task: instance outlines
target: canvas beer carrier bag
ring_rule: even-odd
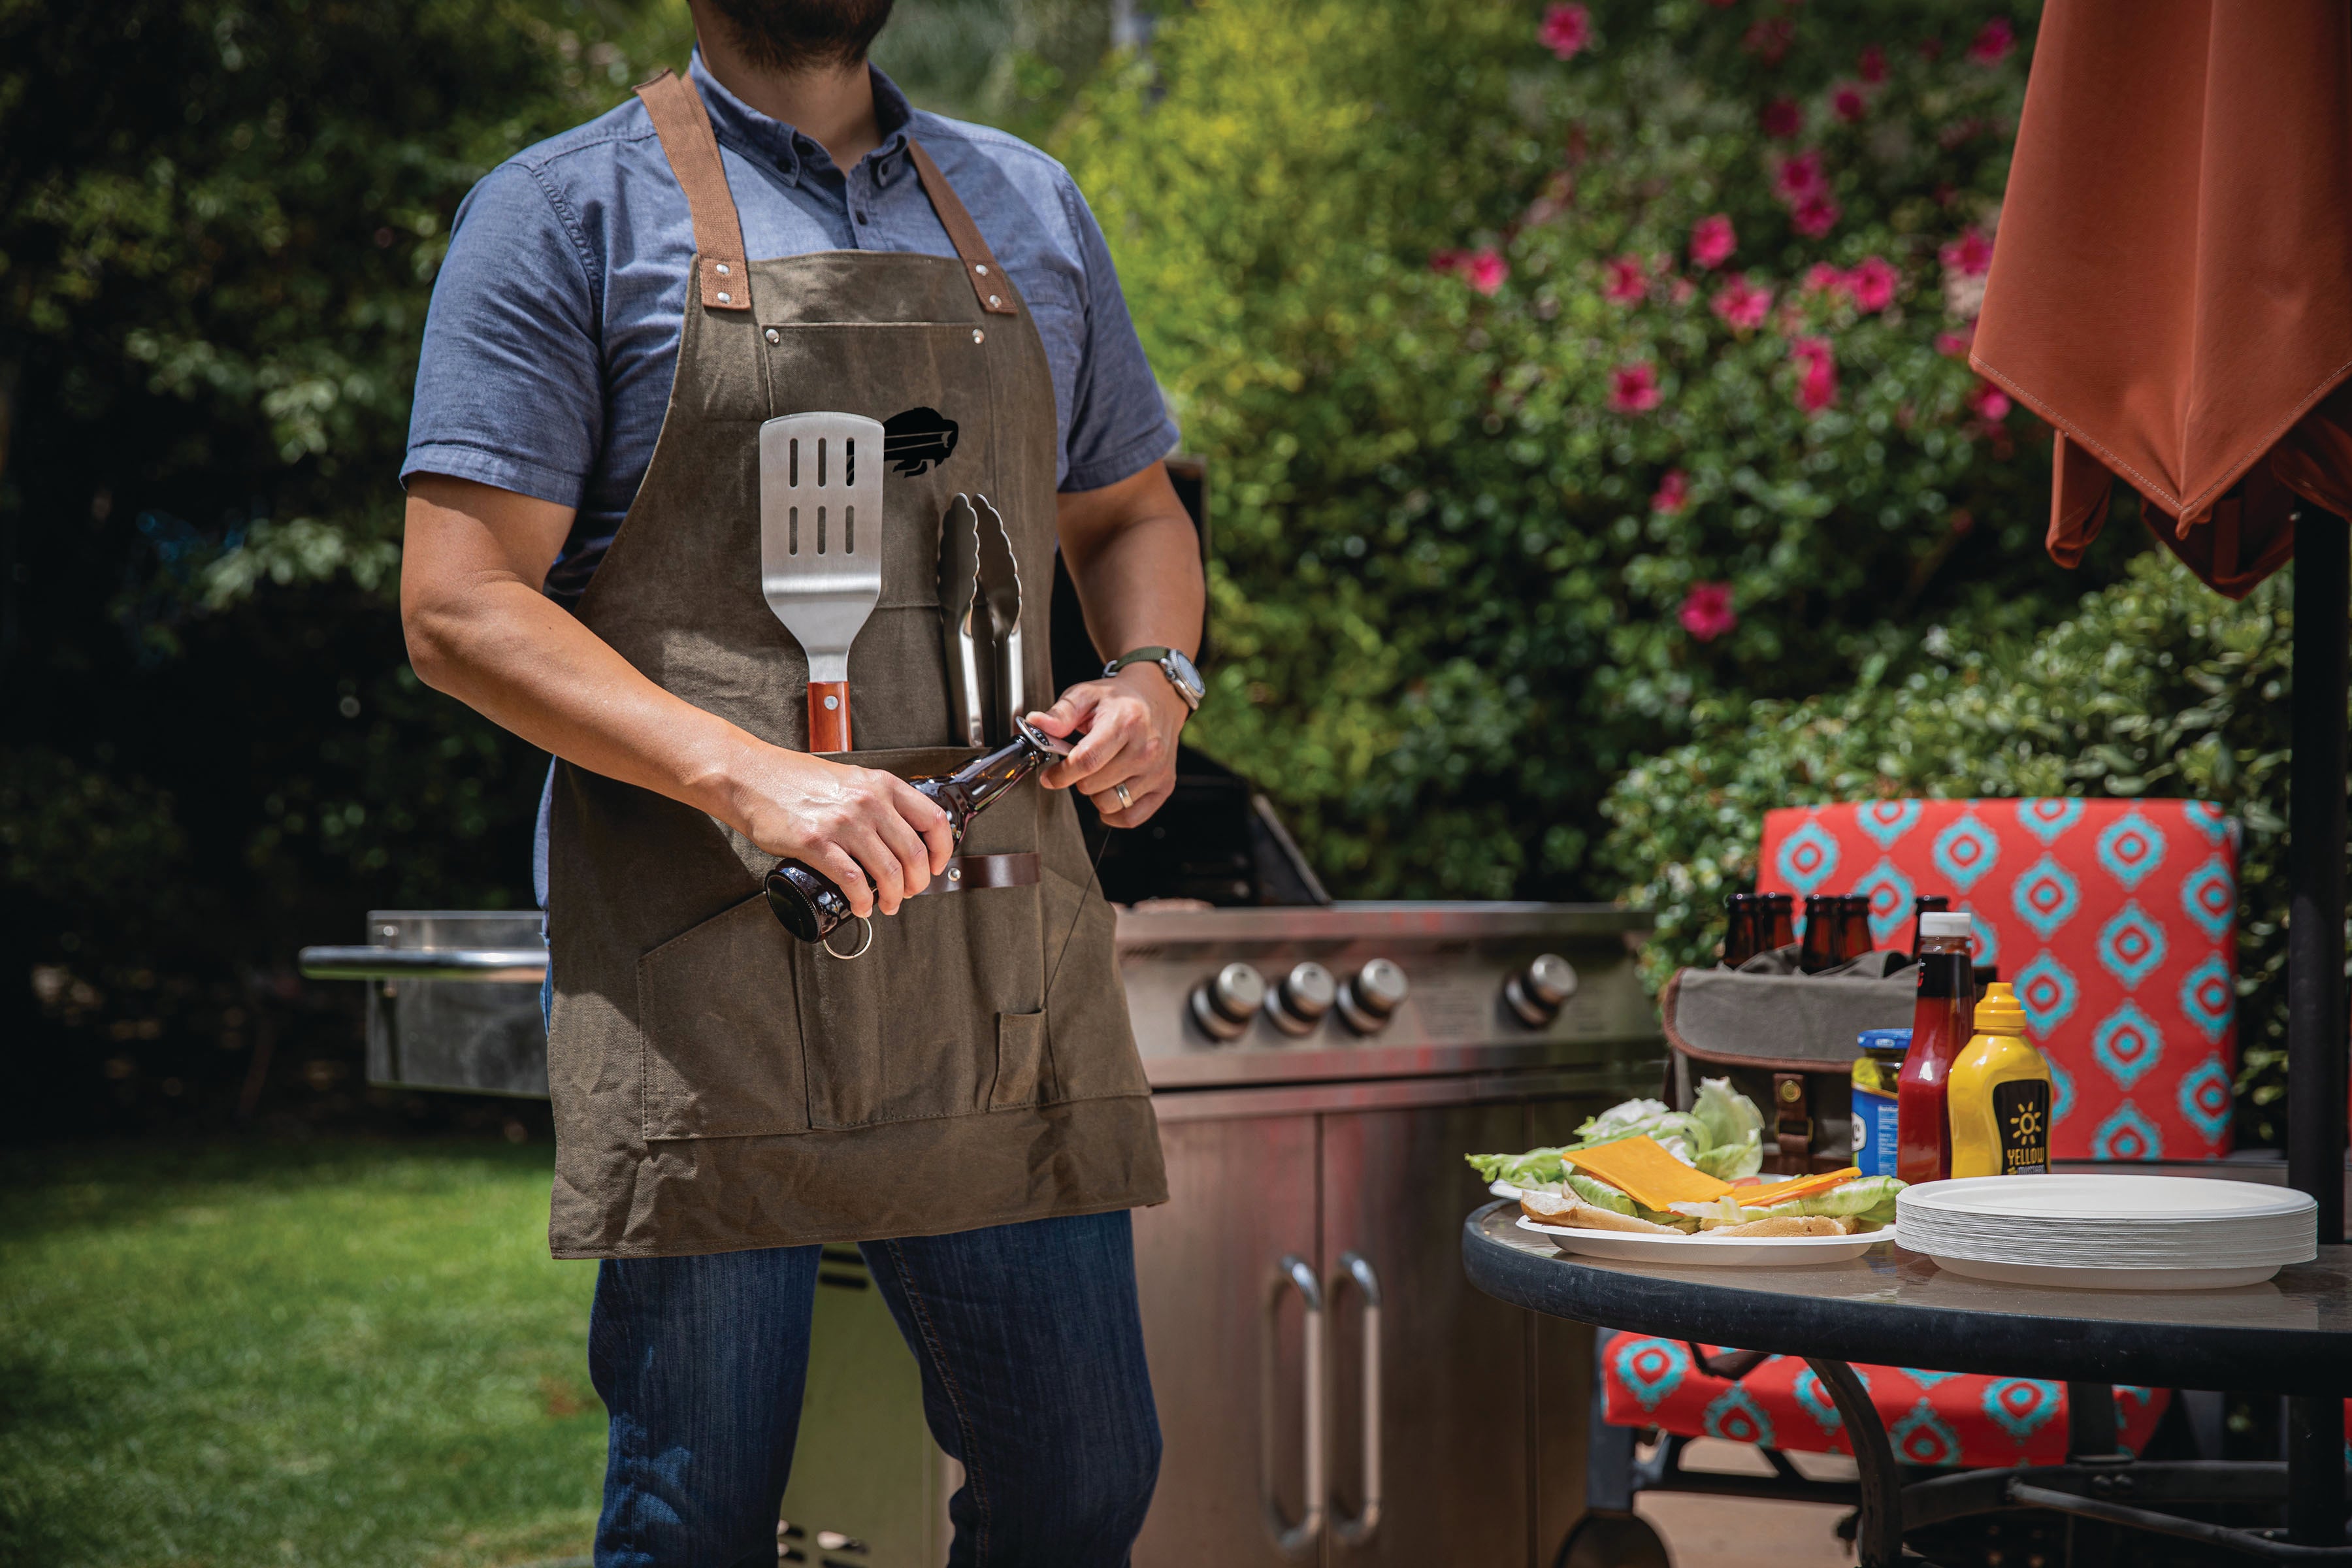
[[[558,1257],[643,1257],[920,1235],[1159,1203],[1167,1195],[1155,1124],[1112,953],[1112,911],[1097,897],[1070,797],[1026,783],[977,820],[960,852],[975,874],[874,922],[870,952],[845,963],[788,935],[766,905],[761,882],[774,858],[699,810],[559,763],[551,828],[549,933],[553,984],[549,1066],[559,1144],[550,1235]],[[908,409],[933,409],[961,427],[951,458],[886,486],[882,593],[853,653],[859,748],[841,760],[911,777],[950,771],[979,753],[953,744],[937,588],[941,520],[957,492],[985,492],[1003,513],[1024,581],[1053,581],[1057,419],[1047,360],[1023,302],[937,165],[911,141],[907,151],[956,256],[834,251],[750,262],[705,106],[689,83],[667,73],[639,89],[692,213],[696,251],[671,400],[644,484],[578,609],[586,625],[667,691],[782,748],[807,749],[806,657],[761,597],[758,434],[767,419],[821,410],[885,420]],[[1049,635],[1026,639],[1027,689],[1050,690]]]

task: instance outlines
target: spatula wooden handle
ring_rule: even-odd
[[[809,742],[812,752],[845,752],[852,750],[848,682],[809,682],[807,689]]]

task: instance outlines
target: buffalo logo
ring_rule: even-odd
[[[917,407],[901,412],[884,422],[884,458],[903,477],[918,477],[948,459],[955,449],[959,437],[958,424],[929,407]]]

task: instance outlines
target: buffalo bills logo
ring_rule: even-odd
[[[956,447],[960,432],[958,424],[929,407],[916,407],[898,414],[883,422],[885,461],[894,466],[900,477],[918,477],[947,460]]]

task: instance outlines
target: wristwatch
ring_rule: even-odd
[[[1181,650],[1161,647],[1144,647],[1129,651],[1109,661],[1104,668],[1103,677],[1109,679],[1129,665],[1148,662],[1154,663],[1163,673],[1190,710],[1196,712],[1205,694],[1204,683],[1192,660]]]

